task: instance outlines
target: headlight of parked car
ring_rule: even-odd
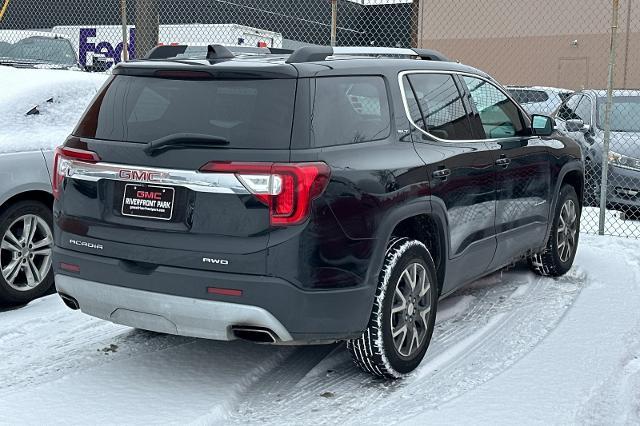
[[[626,156],[612,151],[610,151],[608,158],[609,163],[616,166],[624,168],[629,169],[640,171],[640,160],[635,158]]]

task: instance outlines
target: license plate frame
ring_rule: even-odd
[[[125,184],[121,206],[120,213],[124,216],[155,220],[172,221],[175,201],[175,188],[166,186],[133,183],[131,184]]]

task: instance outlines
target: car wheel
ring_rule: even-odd
[[[347,346],[356,364],[364,371],[379,377],[388,378],[399,378],[415,369],[424,357],[433,332],[436,314],[438,289],[434,262],[426,246],[421,242],[404,238],[392,239],[387,249],[383,266],[379,276],[377,292],[367,329],[359,338],[348,341]]]
[[[51,209],[43,203],[36,201],[21,201],[7,208],[0,216],[0,301],[11,304],[24,304],[46,293],[53,286],[52,257],[53,238],[52,229],[52,216]]]
[[[532,270],[540,275],[549,276],[560,276],[565,274],[572,266],[578,246],[580,226],[581,209],[575,189],[569,185],[563,185],[559,195],[555,213],[553,219],[551,232],[545,249],[541,252],[534,255],[529,259],[529,263]]]

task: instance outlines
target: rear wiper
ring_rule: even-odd
[[[148,154],[152,154],[158,151],[176,148],[192,148],[215,147],[220,147],[229,145],[230,141],[224,137],[193,133],[177,133],[154,140],[148,143],[144,149],[144,152]]]

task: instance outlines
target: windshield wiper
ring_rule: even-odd
[[[209,147],[217,148],[229,145],[230,141],[224,137],[193,133],[177,133],[157,139],[148,143],[144,149],[145,153],[150,154],[167,149],[184,148],[198,148]]]

